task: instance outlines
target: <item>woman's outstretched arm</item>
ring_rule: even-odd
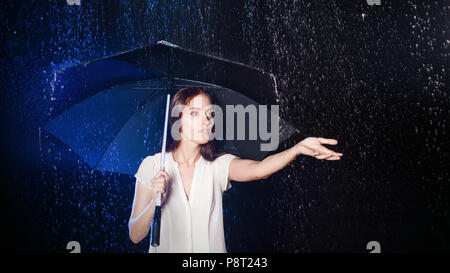
[[[308,137],[294,146],[282,152],[268,156],[263,161],[255,161],[253,160],[236,158],[231,160],[229,168],[229,178],[234,181],[240,182],[244,182],[267,178],[274,173],[280,170],[286,166],[300,154],[312,156],[318,159],[339,160],[343,154],[335,152],[326,148],[322,144],[336,145],[338,140],[318,137]]]

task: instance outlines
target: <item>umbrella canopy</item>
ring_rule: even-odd
[[[158,41],[156,44],[145,46],[106,57],[92,60],[79,64],[60,68],[55,66],[52,88],[55,95],[52,116],[54,117],[80,101],[112,86],[131,82],[159,78],[180,78],[209,83],[231,89],[248,97],[262,104],[276,104],[276,86],[275,77],[270,73],[233,61],[192,51],[166,41]]]
[[[79,86],[86,90],[90,89],[91,95],[60,113],[43,127],[70,147],[94,169],[133,175],[142,159],[159,151],[161,147],[164,118],[164,106],[167,92],[173,94],[183,87],[194,86],[201,87],[212,95],[215,103],[225,109],[225,105],[244,105],[275,104],[274,80],[271,75],[238,63],[196,53],[165,42],[160,42],[154,45],[65,69],[59,72],[60,79],[65,77],[69,79],[72,72],[75,77],[86,77],[90,71],[96,71],[89,80],[85,78]],[[217,142],[224,150],[244,158],[262,160],[268,151],[261,151],[260,144],[268,142],[260,140],[234,140],[225,139]],[[283,141],[297,130],[276,115],[280,127],[279,142]],[[226,121],[224,130],[230,130],[229,123]],[[97,90],[106,84],[111,84],[108,88]],[[271,128],[269,115],[267,128]],[[201,81],[207,78],[210,82]],[[191,77],[186,79],[178,76]],[[111,70],[112,74],[106,73]]]

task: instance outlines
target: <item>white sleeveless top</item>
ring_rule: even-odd
[[[154,253],[182,252],[184,253],[199,252],[203,253],[216,252],[226,253],[223,223],[222,198],[222,193],[232,187],[228,175],[229,162],[238,156],[231,154],[225,154],[217,158],[211,163],[202,157],[196,162],[188,201],[186,197],[178,164],[174,159],[171,152],[167,151],[164,166],[170,178],[166,187],[165,200],[161,207],[161,217],[160,246],[156,248],[150,245],[149,252]],[[151,156],[147,156],[141,163],[135,176],[137,181],[150,188],[150,181],[160,169],[161,152]]]

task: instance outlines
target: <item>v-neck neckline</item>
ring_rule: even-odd
[[[187,196],[186,192],[184,188],[184,183],[181,175],[181,171],[180,171],[178,162],[174,159],[173,154],[174,153],[170,152],[170,156],[174,163],[174,165],[177,170],[177,174],[179,178],[179,183],[181,183],[180,188],[184,197],[189,205],[192,201],[193,196],[195,191],[193,191],[195,183],[197,172],[198,167],[201,160],[203,159],[201,155],[199,159],[195,162],[194,170],[191,183],[189,194],[189,199]]]

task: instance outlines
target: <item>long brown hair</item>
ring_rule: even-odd
[[[199,87],[186,87],[179,90],[173,97],[170,104],[170,113],[172,113],[172,109],[177,105],[186,105],[196,96],[200,94],[206,95],[213,105],[213,100],[211,95],[207,92]],[[205,160],[210,161],[214,161],[218,157],[226,153],[225,151],[216,151],[216,143],[214,138],[206,143],[201,145],[200,153]],[[180,141],[174,140],[170,132],[168,135],[166,152],[175,151],[179,145]],[[182,117],[182,113],[177,117],[169,116],[169,132],[175,122]],[[212,131],[214,130],[214,124]]]

